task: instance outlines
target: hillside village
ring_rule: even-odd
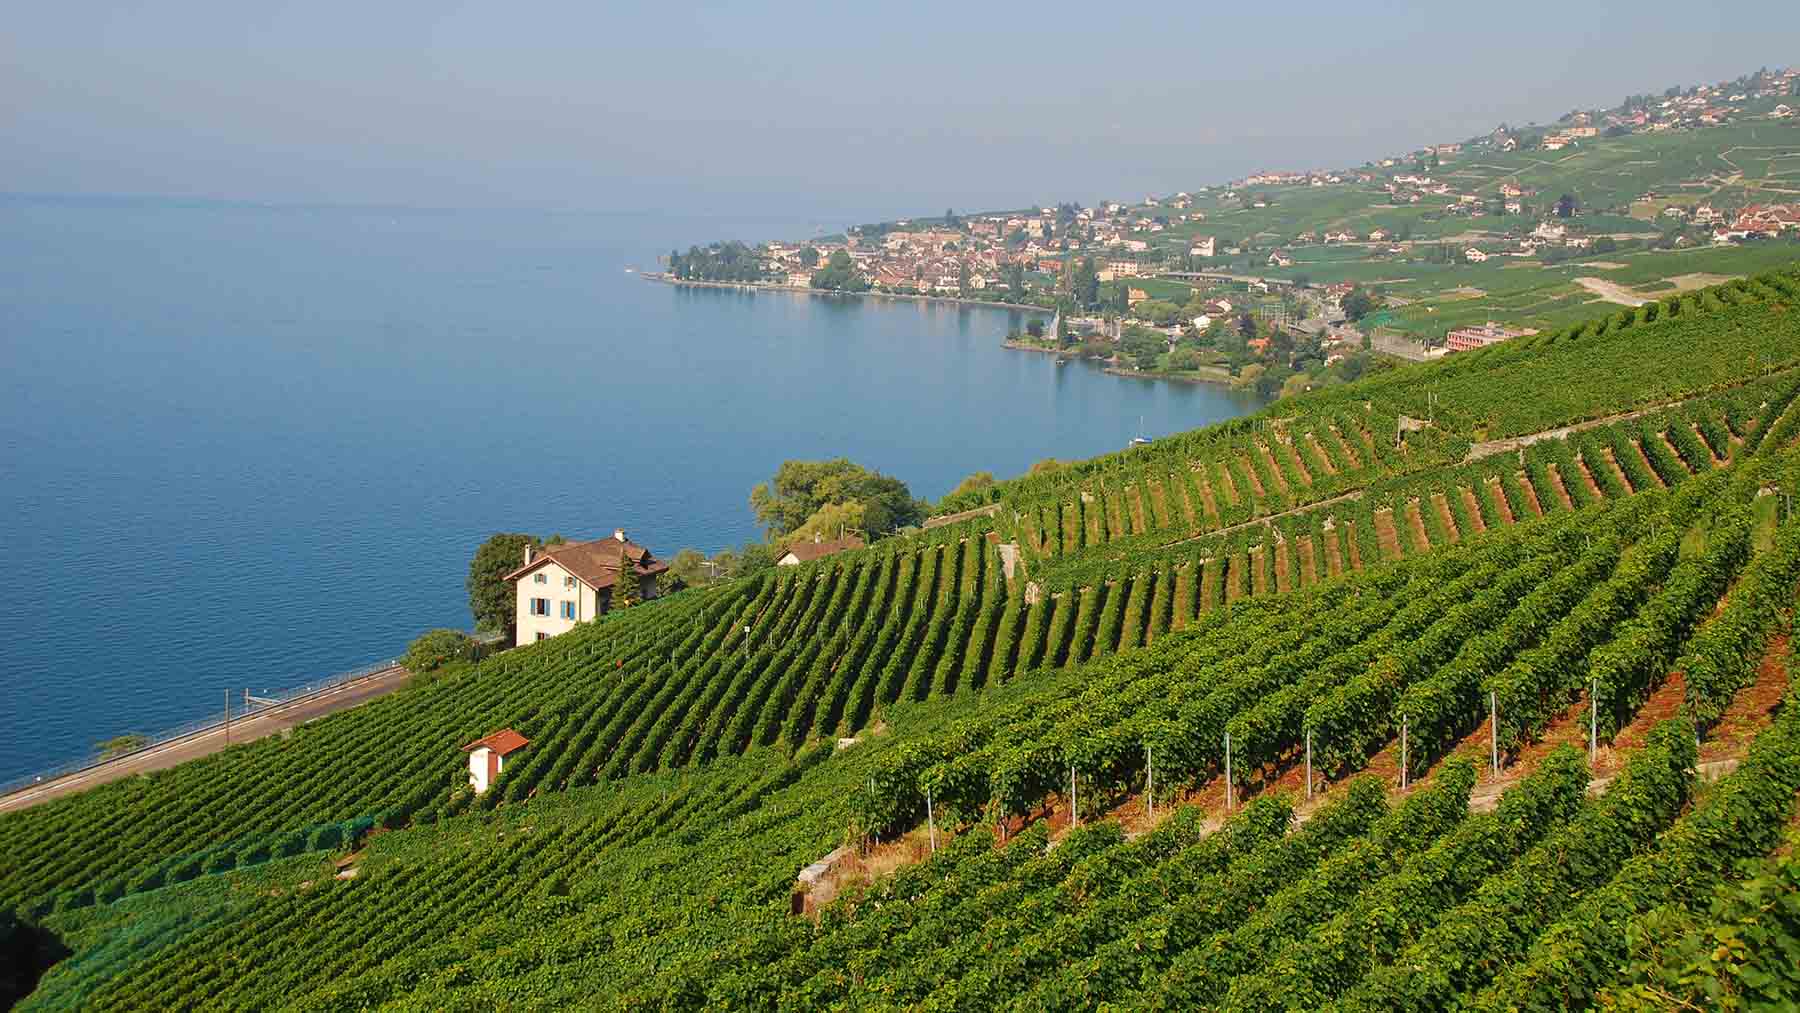
[[[1110,200],[859,225],[836,236],[746,246],[732,242],[670,255],[663,279],[806,290],[967,299],[1058,311],[1057,334],[1014,334],[1016,344],[1102,357],[1126,371],[1241,378],[1243,367],[1259,362],[1275,375],[1311,371],[1373,345],[1414,359],[1452,349],[1451,331],[1497,322],[1529,330],[1592,314],[1595,300],[1634,306],[1661,286],[1689,287],[1764,267],[1757,243],[1800,241],[1800,69],[1789,68],[1627,99],[1611,109],[1572,110],[1550,126],[1499,126],[1481,137],[1429,145],[1352,168],[1257,172],[1232,181],[1136,200]],[[1271,363],[1263,351],[1286,334],[1301,344],[1298,357]],[[1611,269],[1638,276],[1615,285],[1574,278]],[[1344,300],[1360,287],[1368,297],[1347,309]]]

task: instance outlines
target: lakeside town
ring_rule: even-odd
[[[1386,356],[1417,360],[1493,343],[1591,314],[1597,302],[1626,306],[1754,271],[1800,238],[1800,69],[1759,70],[1734,80],[1629,97],[1610,109],[1571,110],[1549,126],[1500,125],[1480,137],[1428,145],[1351,168],[1254,172],[1236,180],[1132,200],[1106,200],[865,224],[806,240],[714,244],[671,253],[653,279],[785,290],[945,299],[1037,308],[1051,315],[1004,337],[1009,347],[1102,361],[1115,373],[1234,383],[1274,396],[1354,379]]]

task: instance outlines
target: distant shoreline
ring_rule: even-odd
[[[1028,304],[1020,304],[935,295],[895,293],[871,290],[862,292],[840,292],[793,285],[706,281],[675,278],[664,272],[639,272],[640,276],[649,280],[677,286],[729,289],[754,292],[766,291],[800,293],[818,296],[850,296],[921,302],[933,302],[1030,312],[1052,317],[1055,310]]]
[[[751,292],[786,292],[822,296],[851,296],[922,302],[936,302],[957,305],[1033,312],[1054,317],[1054,310],[1034,306],[945,296],[881,292],[872,290],[863,292],[839,292],[792,285],[708,281],[675,278],[664,272],[637,272],[642,278],[676,286],[739,290]],[[1213,376],[1164,374],[1123,368],[1109,364],[1102,367],[1103,373],[1120,378],[1160,380],[1174,383],[1208,384],[1235,390],[1243,388],[1226,373]],[[1060,356],[1060,351],[1013,340],[1003,340],[1003,347],[1010,350]]]

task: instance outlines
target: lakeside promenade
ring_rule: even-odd
[[[0,813],[21,810],[113,781],[162,770],[223,751],[228,746],[257,740],[292,728],[312,720],[357,706],[401,688],[411,676],[405,668],[395,665],[287,702],[253,712],[226,724],[217,724],[77,771],[15,790],[0,797]]]

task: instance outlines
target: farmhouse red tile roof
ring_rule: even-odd
[[[568,542],[545,546],[537,550],[532,562],[512,572],[506,579],[515,580],[552,560],[596,590],[612,587],[619,573],[621,550],[631,562],[633,572],[640,576],[650,576],[662,573],[668,569],[666,564],[656,560],[645,548],[629,541],[622,542],[615,538],[604,538],[586,542]]]
[[[471,751],[485,747],[504,757],[528,745],[529,741],[511,727],[494,732],[462,747],[463,751]]]
[[[855,536],[848,536],[839,540],[815,542],[798,542],[789,547],[788,552],[792,554],[802,563],[807,562],[842,551],[864,547],[863,540]]]

